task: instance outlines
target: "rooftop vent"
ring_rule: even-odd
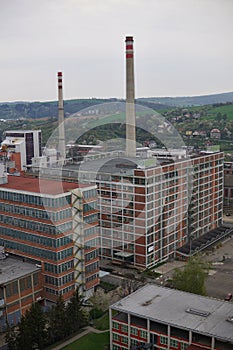
[[[148,300],[143,303],[142,302],[142,306],[146,306],[150,305],[155,298],[160,297],[160,295],[155,295],[154,297]]]
[[[195,315],[197,315],[203,317],[208,317],[210,314],[210,312],[200,310],[192,308],[187,308],[185,311],[188,313]]]

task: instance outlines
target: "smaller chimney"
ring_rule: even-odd
[[[60,152],[60,156],[63,160],[64,159],[66,158],[65,141],[64,121],[64,116],[63,97],[62,77],[62,72],[58,72],[57,76],[58,78],[58,118],[59,136],[58,151]]]
[[[136,147],[135,116],[135,98],[134,75],[134,61],[133,40],[133,36],[127,36],[125,41],[126,43],[126,155],[129,157],[136,157]]]

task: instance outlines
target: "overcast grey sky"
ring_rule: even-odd
[[[133,35],[135,42],[135,63],[136,97],[163,96],[194,95],[233,91],[233,0],[39,0],[0,0],[0,76],[1,82],[0,101],[44,101],[57,99],[57,71],[62,71],[64,75],[64,98],[115,97],[125,98],[125,78],[124,41],[126,35]]]

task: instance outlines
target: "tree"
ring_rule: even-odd
[[[202,261],[199,257],[191,257],[186,265],[183,270],[179,269],[175,269],[172,277],[173,281],[173,284],[176,289],[201,295],[206,295],[205,283],[208,273],[209,266]]]
[[[139,280],[135,279],[135,275],[132,273],[129,273],[125,274],[125,276],[126,278],[122,281],[121,286],[121,293],[125,296],[129,294],[130,294],[135,291],[142,286],[145,281],[144,277],[143,279],[142,277],[141,280]]]
[[[228,117],[227,118],[227,114],[224,114],[222,117],[222,118],[224,121],[225,122],[226,122]]]
[[[33,303],[30,309],[25,314],[22,318],[19,324],[18,330],[17,341],[17,349],[20,350],[26,350],[24,349],[30,350],[37,349],[41,350],[44,349],[47,341],[46,321],[46,317],[41,307],[38,303]]]
[[[7,327],[5,335],[5,340],[8,345],[8,350],[17,350],[17,344],[15,328],[10,326],[7,321]]]
[[[85,319],[84,314],[82,308],[82,303],[81,298],[78,292],[78,290],[76,290],[71,298],[66,310],[67,314],[67,318],[69,325],[69,332],[70,334],[78,330],[83,326],[85,322],[84,317]]]
[[[222,115],[219,111],[216,116],[216,119],[218,122],[221,121],[222,117]]]
[[[48,328],[49,336],[49,343],[53,343],[63,339],[69,334],[69,322],[68,324],[66,309],[64,301],[62,296],[60,295],[57,301],[55,306],[52,307],[49,313],[49,324]]]

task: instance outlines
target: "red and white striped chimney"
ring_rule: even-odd
[[[125,40],[126,46],[126,155],[129,157],[136,157],[136,147],[135,116],[135,97],[134,74],[134,61],[133,40],[133,36],[127,36]]]
[[[60,158],[64,159],[66,158],[65,141],[64,121],[64,115],[63,96],[62,76],[62,72],[58,72],[57,74],[58,80],[58,119],[59,137],[58,150],[60,154]]]

